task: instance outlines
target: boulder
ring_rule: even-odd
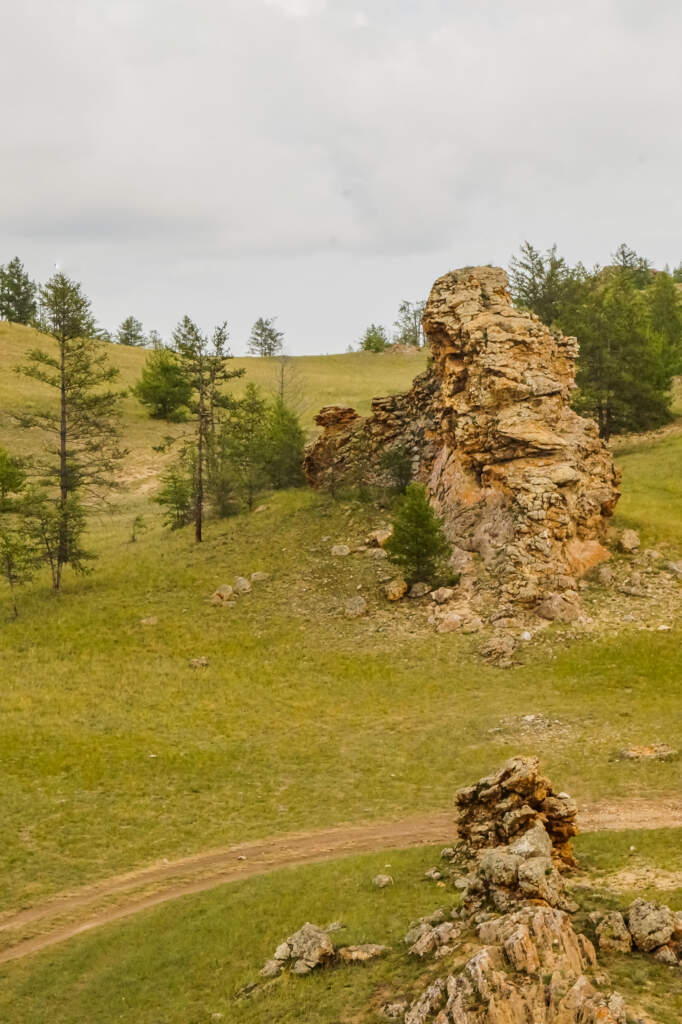
[[[447,602],[453,597],[455,592],[452,588],[446,587],[441,587],[431,592],[431,598],[436,604],[441,605]]]
[[[580,607],[575,595],[571,592],[567,593],[553,593],[546,596],[536,607],[536,613],[541,617],[548,620],[566,622],[574,621],[579,617]]]
[[[460,613],[456,612],[450,612],[439,621],[437,628],[437,633],[449,633],[459,630],[464,620],[464,616]]]
[[[368,614],[368,605],[366,599],[362,596],[358,595],[345,601],[344,612],[346,617],[353,618],[361,617]]]
[[[372,531],[365,540],[365,544],[371,548],[383,548],[393,534],[393,527],[391,526],[386,528],[382,528]]]
[[[337,958],[343,963],[350,964],[367,962],[381,957],[385,955],[390,951],[390,947],[377,944],[363,944],[344,947],[337,950]]]
[[[270,578],[270,574],[266,572],[261,571],[257,571],[252,573],[250,577],[252,582],[265,582]]]
[[[234,587],[234,590],[237,595],[245,595],[251,592],[252,587],[250,581],[244,577],[237,577]]]
[[[290,965],[292,973],[301,975],[309,973],[313,969],[331,960],[334,954],[333,945],[326,930],[308,922],[278,946],[272,958],[267,961],[261,972],[263,976],[269,978],[277,976],[285,965]]]
[[[408,586],[405,580],[401,579],[395,579],[388,582],[384,588],[386,596],[389,601],[398,601],[404,597],[408,590]]]
[[[204,656],[199,657],[191,658],[188,663],[192,669],[199,669],[208,667],[209,663],[208,658]]]
[[[430,590],[430,585],[425,582],[415,582],[409,587],[408,598],[421,598],[427,595]]]
[[[338,544],[331,547],[331,553],[332,557],[345,557],[350,555],[351,551],[350,547],[345,544]]]
[[[372,879],[372,884],[377,888],[384,888],[388,886],[393,884],[393,880],[392,876],[385,874],[380,873]]]
[[[622,533],[619,539],[619,547],[621,551],[627,554],[632,554],[639,551],[641,542],[638,534],[633,529],[625,529]]]
[[[670,941],[678,925],[674,914],[667,906],[661,905],[638,898],[628,908],[625,918],[635,947],[644,952],[650,952],[666,944]]]

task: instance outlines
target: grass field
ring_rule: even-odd
[[[549,775],[581,799],[680,792],[682,762],[623,763],[616,754],[625,745],[664,742],[677,747],[682,726],[680,630],[590,638],[530,645],[520,666],[507,673],[485,665],[473,653],[474,640],[454,635],[436,636],[412,605],[388,609],[381,596],[376,561],[359,555],[334,561],[329,554],[333,543],[359,540],[386,515],[363,505],[335,502],[306,490],[266,496],[266,511],[208,525],[206,543],[197,550],[188,531],[167,534],[147,493],[159,469],[150,447],[167,428],[149,420],[131,397],[124,408],[129,480],[112,514],[94,519],[89,542],[100,557],[90,577],[67,577],[62,597],[54,599],[43,577],[20,594],[20,619],[9,623],[9,601],[0,590],[0,754],[3,836],[0,852],[0,910],[29,905],[51,893],[147,863],[259,836],[361,820],[400,817],[450,805],[454,788],[490,770],[511,753],[538,753]],[[282,895],[282,881],[264,880],[203,897],[192,904],[208,936],[192,955],[185,1002],[171,1005],[183,981],[190,930],[179,926],[185,902],[3,972],[8,984],[4,1022],[44,1019],[42,998],[54,1022],[83,1020],[74,1007],[89,1005],[91,1021],[202,1021],[221,1011],[227,1020],[260,1021],[257,1010],[224,1011],[223,1003],[257,951],[246,933],[259,932],[266,948],[300,922],[284,923],[286,908],[299,907],[300,891],[318,878],[320,900],[352,886],[353,864],[286,876],[291,895]],[[682,437],[673,432],[619,454],[625,480],[617,522],[640,529],[644,543],[679,557]],[[423,364],[423,356],[353,354],[297,360],[306,381],[307,423],[318,406],[337,401],[367,411],[372,395],[403,389]],[[18,406],[44,401],[39,386],[8,373],[36,338],[0,324],[0,445],[25,452],[36,445],[10,422]],[[272,576],[231,609],[212,608],[207,599],[218,585],[258,569]],[[388,895],[386,917],[368,916],[389,930],[411,915],[425,891]],[[125,387],[136,379],[145,353],[113,347]],[[328,980],[310,978],[305,1017],[280,1017],[276,1020],[329,1020],[315,1011]],[[372,611],[366,619],[346,620],[339,609],[360,587]],[[213,928],[241,952],[229,984]],[[525,731],[521,717],[538,712],[560,723],[554,731]],[[47,998],[62,976],[80,979],[60,1008]],[[135,545],[129,541],[132,518],[143,511],[149,529]],[[264,382],[272,367],[260,360],[244,360],[251,378]],[[388,967],[376,966],[358,991],[363,998]],[[244,903],[236,920],[227,912],[236,892]],[[192,671],[187,660],[208,657],[208,668]],[[270,922],[266,934],[254,929],[253,915]],[[360,905],[354,937],[365,933]],[[155,626],[140,625],[147,615],[159,619]]]
[[[376,1024],[385,1018],[367,1008],[422,990],[430,970],[407,956],[402,940],[410,921],[441,906],[449,908],[457,903],[456,893],[423,881],[423,871],[438,861],[439,850],[427,847],[411,851],[393,851],[276,873],[253,881],[229,885],[199,896],[189,897],[24,961],[0,967],[0,1019],[6,1024],[48,1020],[53,1024],[114,1024],[204,1024],[221,1019],[232,1024],[332,1024]],[[308,920],[323,925],[337,919],[347,926],[333,937],[337,945],[375,941],[392,946],[388,957],[371,965],[327,969],[303,978],[284,976],[247,999],[234,999],[241,988],[259,979],[257,972],[282,939]],[[581,836],[575,845],[585,867],[593,869],[597,885],[602,874],[632,863],[631,844],[636,842],[638,863],[675,870],[682,868],[682,829],[656,832]],[[660,1024],[677,1024],[682,1013],[682,976],[646,957],[630,955],[603,958],[619,990],[632,1002],[644,1005]],[[588,910],[628,906],[634,892],[611,892],[605,900],[579,889],[577,895],[585,910],[579,925],[589,931]],[[389,870],[396,884],[380,891],[370,885],[373,875]],[[665,893],[664,900],[675,909],[682,909],[682,888]],[[661,901],[661,893],[644,893]]]

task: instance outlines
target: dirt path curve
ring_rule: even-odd
[[[78,935],[169,901],[223,884],[246,879],[280,869],[369,852],[451,842],[455,833],[454,814],[452,809],[397,821],[353,824],[319,831],[290,834],[215,850],[146,868],[95,883],[24,910],[0,915],[0,937],[11,941],[11,932],[38,932],[0,950],[0,964],[27,956]],[[682,798],[667,798],[655,801],[636,799],[615,803],[585,805],[580,816],[580,828],[585,831],[682,827]]]

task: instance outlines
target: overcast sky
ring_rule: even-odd
[[[372,320],[392,324],[400,300],[425,297],[434,279],[453,267],[486,262],[504,265],[524,238],[543,248],[556,241],[567,258],[603,263],[623,239],[658,265],[682,261],[682,59],[682,4],[677,0],[476,0],[129,0],[28,0],[2,6],[1,29],[0,263],[18,254],[34,277],[47,278],[56,264],[83,283],[99,321],[111,330],[129,312],[166,336],[185,312],[207,329],[227,318],[235,353],[243,352],[252,321],[275,314],[293,354],[344,351]]]

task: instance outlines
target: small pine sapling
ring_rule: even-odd
[[[397,508],[393,523],[393,534],[385,544],[385,549],[391,562],[400,568],[409,582],[423,581],[432,582],[438,573],[439,567],[451,553],[451,547],[429,502],[423,485],[410,482]]]

